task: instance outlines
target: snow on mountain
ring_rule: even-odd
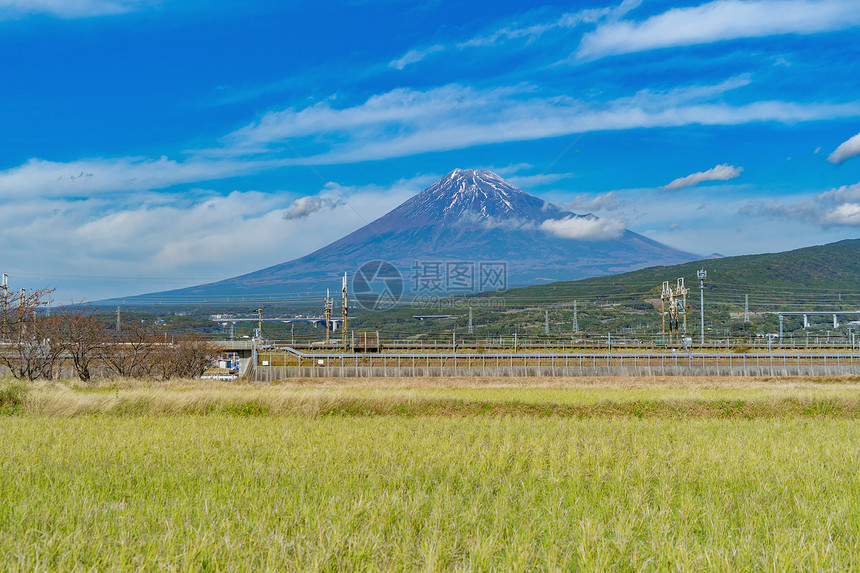
[[[452,223],[462,220],[470,221],[510,219],[519,220],[540,221],[546,219],[548,214],[555,213],[559,210],[548,203],[513,186],[496,174],[488,171],[455,169],[436,183],[392,211],[389,215],[416,223]]]

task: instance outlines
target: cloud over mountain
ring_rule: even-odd
[[[331,209],[344,204],[343,199],[333,199],[328,197],[314,196],[305,196],[295,200],[291,206],[285,211],[284,218],[289,220],[305,218],[312,213],[325,209]]]
[[[616,239],[622,236],[625,230],[625,225],[623,221],[616,219],[608,219],[593,217],[584,217],[569,216],[559,219],[549,219],[540,224],[539,228],[558,237],[588,241],[602,241]]]

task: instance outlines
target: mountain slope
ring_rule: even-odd
[[[555,280],[567,280],[617,273],[658,264],[672,264],[700,258],[666,246],[592,215],[575,215],[516,188],[492,172],[457,169],[387,214],[333,243],[301,258],[237,277],[214,283],[134,298],[139,302],[149,299],[183,300],[218,299],[227,297],[275,295],[328,286],[346,271],[351,275],[365,262],[384,259],[400,270],[408,289],[417,263],[461,262],[477,266],[481,263],[496,262],[506,264],[507,286],[524,285]]]
[[[622,297],[641,297],[649,293],[658,295],[663,281],[675,282],[677,278],[684,278],[687,287],[697,295],[699,285],[696,275],[699,269],[707,270],[705,288],[710,296],[718,295],[739,304],[747,293],[752,300],[766,299],[770,305],[785,301],[802,302],[811,307],[822,301],[834,299],[853,304],[860,304],[860,239],[849,239],[829,244],[809,247],[784,252],[737,256],[692,262],[670,266],[657,266],[621,274],[512,289],[505,293],[506,302],[513,304],[545,300],[563,301],[576,299],[603,298],[618,300]]]
[[[492,297],[494,304],[484,304],[480,299],[470,298],[446,306],[458,319],[441,322],[420,322],[411,319],[417,309],[402,306],[359,316],[354,324],[355,329],[380,330],[385,336],[404,336],[414,334],[462,333],[467,329],[468,314],[463,309],[474,306],[475,331],[481,335],[519,332],[524,335],[543,333],[545,313],[548,309],[552,335],[571,334],[575,300],[578,304],[580,329],[594,333],[619,332],[625,329],[636,331],[641,338],[660,332],[660,296],[662,282],[669,281],[674,287],[678,278],[683,278],[689,291],[689,333],[699,333],[699,284],[697,270],[708,271],[704,286],[705,314],[710,336],[725,336],[730,331],[739,336],[745,332],[779,332],[779,322],[773,311],[855,312],[860,308],[860,239],[850,239],[828,244],[781,252],[710,259],[670,266],[655,266],[627,273],[511,289],[502,293],[484,293],[484,297]],[[787,317],[784,325],[787,330],[802,331],[803,317]],[[830,315],[813,319],[820,328],[833,329]],[[741,317],[746,303],[752,315],[752,324],[745,324]],[[842,314],[841,321],[855,320],[850,314]]]

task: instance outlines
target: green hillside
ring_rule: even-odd
[[[504,294],[509,301],[540,299],[550,297],[589,297],[603,295],[620,295],[641,294],[644,289],[659,293],[661,281],[684,277],[687,287],[698,286],[696,274],[699,269],[707,270],[706,291],[727,292],[737,290],[760,294],[764,292],[782,292],[798,295],[815,292],[821,294],[842,291],[846,294],[860,292],[860,238],[783,252],[712,259],[666,267],[659,266],[617,275],[513,289]]]
[[[603,333],[610,331],[646,337],[660,332],[660,293],[664,280],[675,286],[678,278],[683,278],[688,289],[688,332],[699,333],[699,285],[697,270],[707,270],[704,293],[706,328],[715,335],[738,335],[778,332],[778,317],[772,311],[844,311],[860,309],[860,238],[830,244],[783,252],[712,259],[666,267],[660,266],[622,274],[575,281],[553,283],[440,301],[435,305],[401,305],[388,311],[363,313],[352,323],[355,329],[378,329],[389,336],[422,334],[431,337],[453,332],[466,333],[470,306],[475,335],[497,335],[516,332],[527,335],[544,335],[547,319],[551,336],[567,335],[572,332],[575,300],[577,307],[577,320],[580,331]],[[785,333],[802,331],[802,317],[786,317],[784,324]],[[811,332],[824,332],[829,324],[832,331],[832,319],[818,317]],[[413,316],[428,314],[450,315],[454,318],[418,322]],[[750,321],[743,321],[745,300],[748,296]]]

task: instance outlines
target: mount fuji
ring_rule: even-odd
[[[134,297],[134,301],[160,300],[164,301],[237,300],[236,297],[265,298],[339,285],[339,278],[346,271],[351,277],[365,262],[386,261],[401,273],[406,290],[419,291],[419,274],[429,270],[450,286],[444,273],[459,265],[460,271],[473,273],[472,291],[464,280],[469,276],[459,274],[461,291],[476,292],[482,289],[480,270],[484,266],[501,269],[506,275],[490,289],[614,274],[657,265],[669,265],[697,260],[703,257],[675,249],[628,230],[619,222],[590,215],[577,215],[520,190],[493,172],[456,169],[437,182],[378,219],[333,243],[303,257],[244,275],[204,285]]]

